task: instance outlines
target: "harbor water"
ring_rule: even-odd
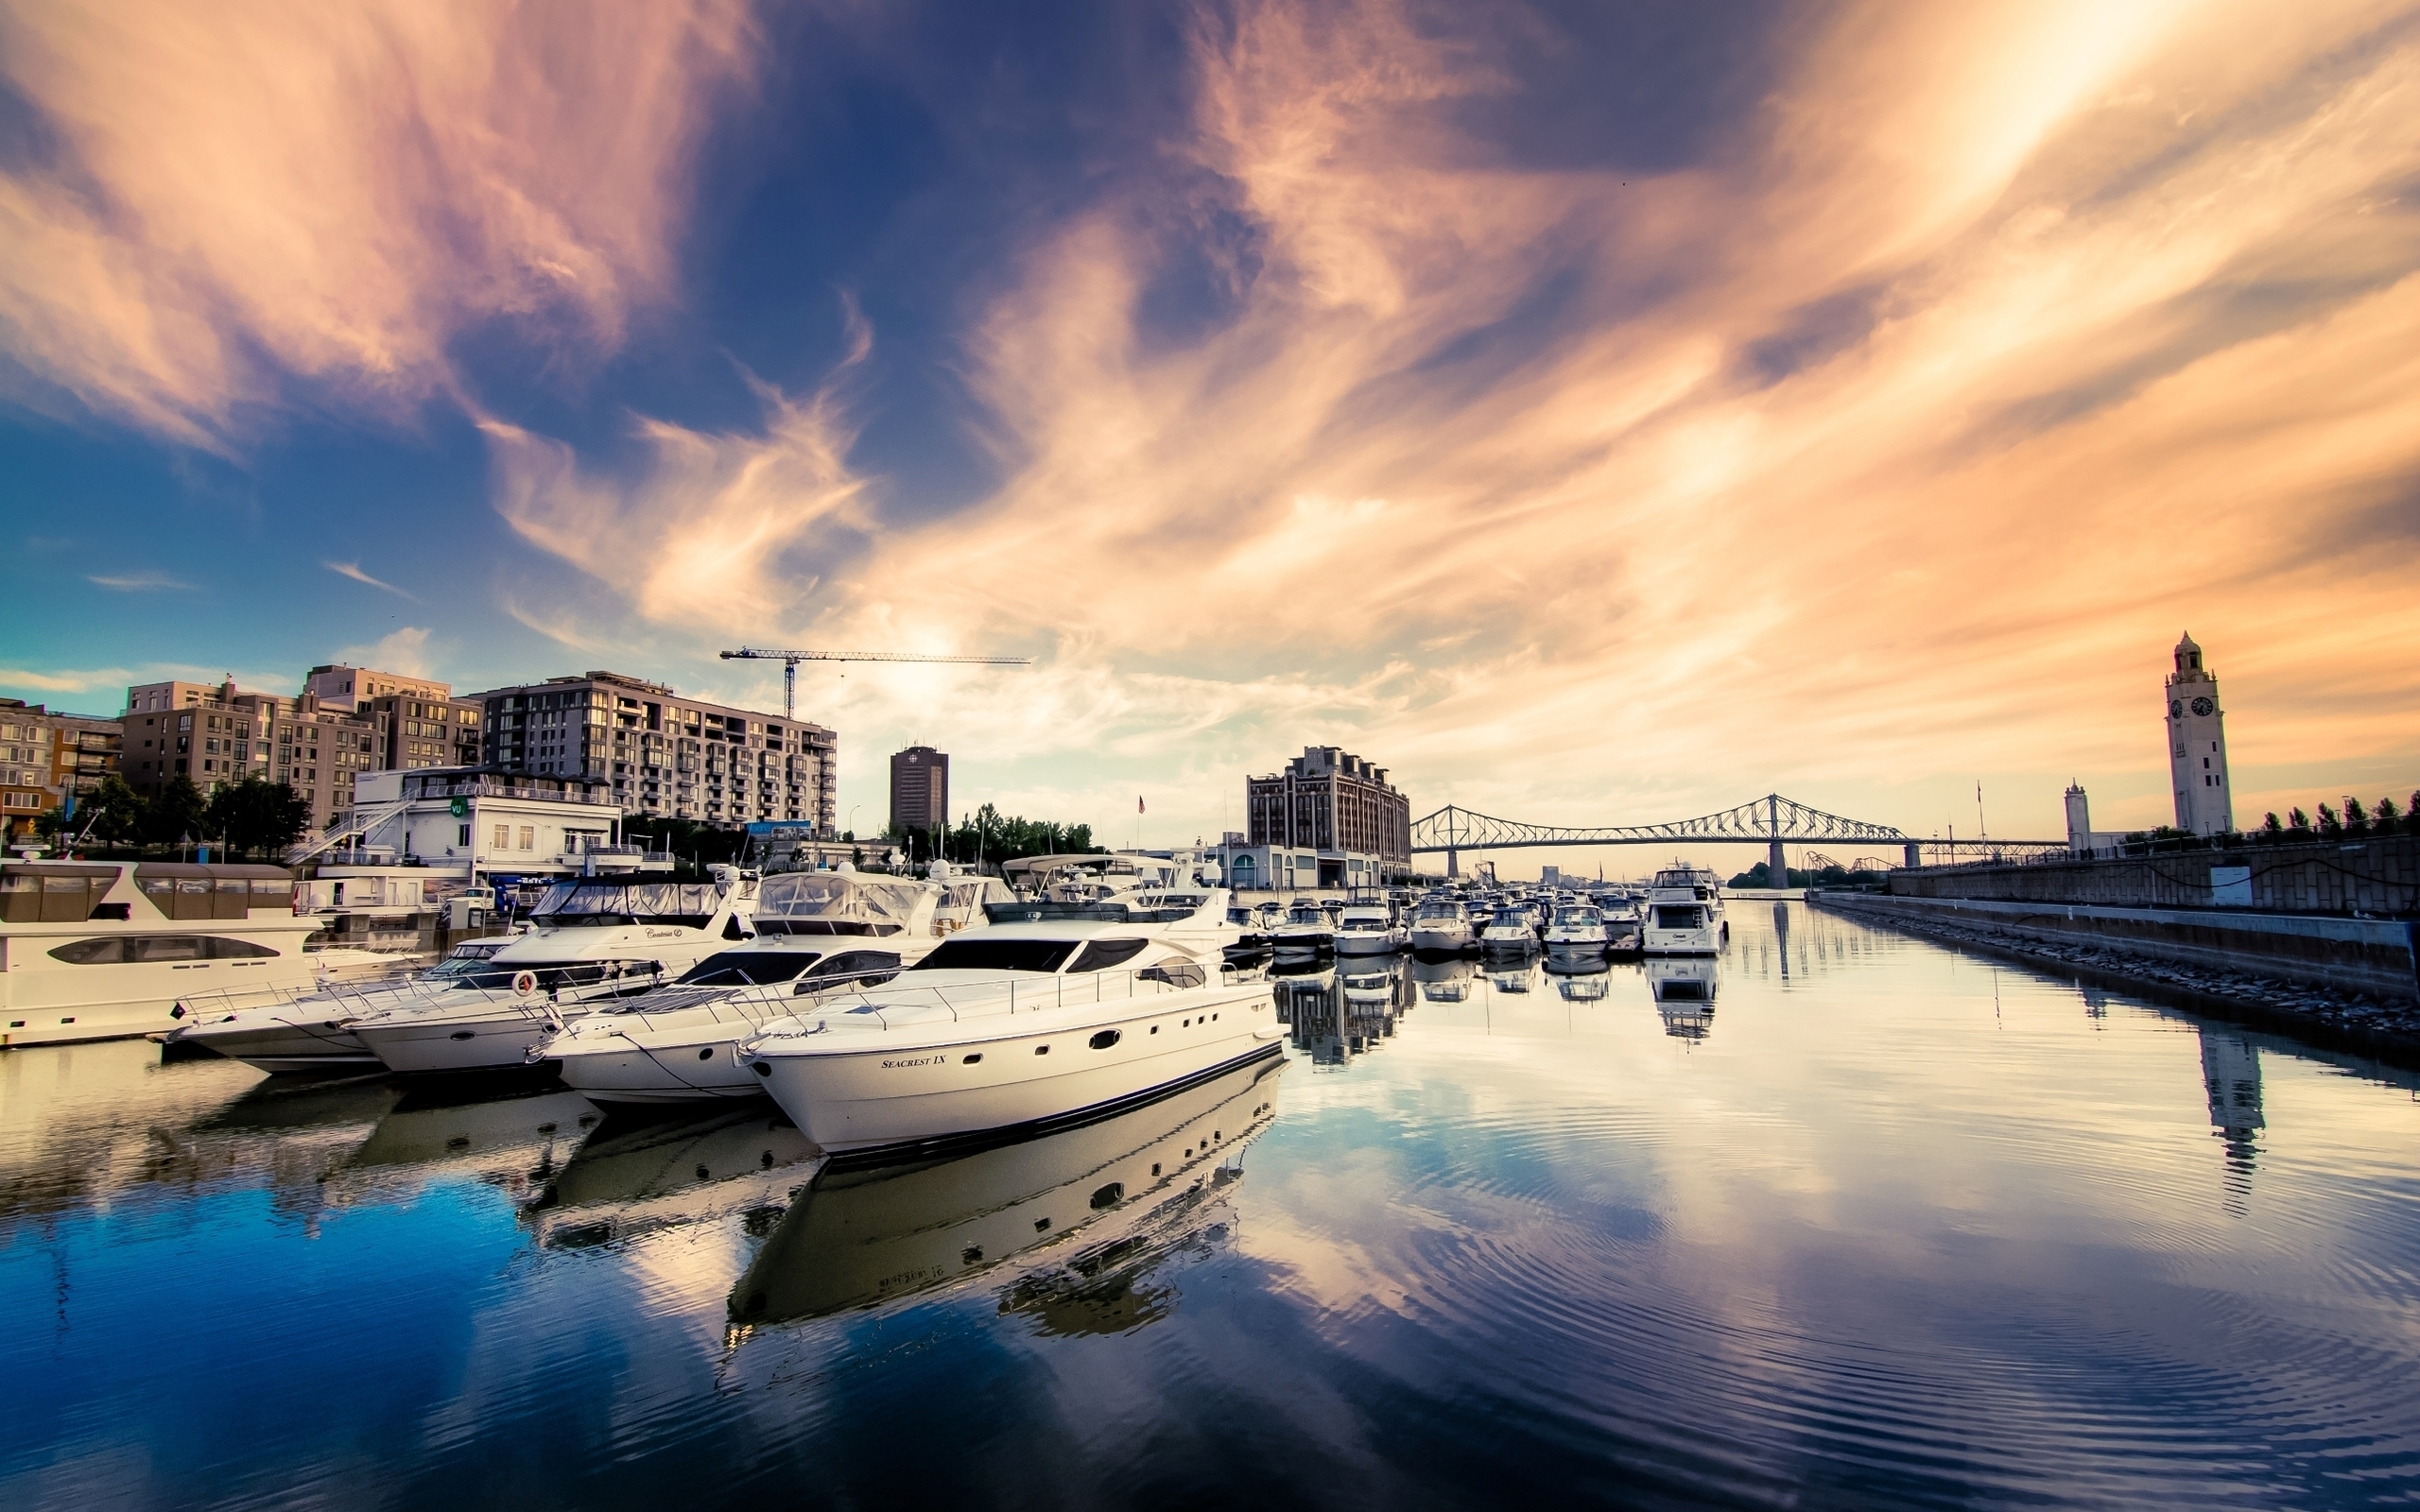
[[[28,1507],[1579,1505],[2351,1507],[2420,1503],[2420,1078],[1944,949],[1792,903],[1739,902],[1726,951],[1711,964],[1316,960],[1271,967],[1288,1054],[1105,1122],[911,1170],[826,1171],[769,1105],[629,1122],[556,1087],[424,1090],[383,1078],[285,1085],[230,1060],[174,1061],[143,1040],[8,1052],[0,1075],[0,1506]]]

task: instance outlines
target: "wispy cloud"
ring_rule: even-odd
[[[39,672],[16,668],[0,668],[0,687],[38,690],[48,692],[73,692],[125,681],[124,669],[109,669],[92,672]]]
[[[667,293],[690,155],[717,86],[747,75],[752,28],[745,0],[680,0],[613,17],[575,5],[489,6],[467,0],[400,0],[337,9],[285,2],[205,17],[160,0],[127,3],[14,5],[0,10],[0,66],[12,92],[43,119],[45,147],[0,169],[0,382],[35,404],[53,396],[196,445],[225,448],[246,407],[276,403],[287,374],[341,402],[390,407],[454,387],[445,342],[468,323],[500,318],[534,323],[553,339],[612,347],[632,308]]]
[[[429,627],[405,626],[369,644],[344,647],[336,655],[346,663],[410,676],[430,677],[437,675],[431,642],[432,631]]]
[[[417,602],[415,595],[401,588],[372,576],[354,562],[339,562],[332,560],[322,560],[321,565],[328,570],[347,578]]]
[[[157,571],[142,571],[129,574],[88,575],[88,580],[99,586],[120,592],[177,591],[191,591],[196,586]]]

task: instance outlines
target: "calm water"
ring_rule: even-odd
[[[625,1125],[562,1091],[446,1105],[378,1081],[287,1090],[229,1061],[163,1065],[147,1043],[9,1053],[0,1073],[0,1505],[1252,1505],[1600,1504],[2349,1506],[2420,1503],[2420,1107],[2411,1078],[1790,908],[1737,903],[1731,949],[1710,973],[1621,966],[1590,977],[1460,962],[1279,976],[1296,1039],[1288,1062],[1094,1127],[908,1174],[809,1187],[800,1139],[767,1109]]]

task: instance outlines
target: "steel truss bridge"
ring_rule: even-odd
[[[1953,865],[1962,860],[2019,860],[2068,850],[2066,841],[1977,839],[1945,841],[1910,836],[1895,827],[1835,816],[1773,793],[1728,809],[1688,819],[1639,826],[1560,827],[1503,819],[1449,805],[1412,822],[1410,849],[1414,854],[1443,852],[1448,858],[1448,875],[1459,873],[1460,852],[1528,848],[1561,848],[1601,845],[1701,845],[1708,843],[1749,843],[1769,847],[1769,874],[1786,876],[1783,845],[1817,845],[1852,850],[1868,847],[1900,850],[1903,866]]]

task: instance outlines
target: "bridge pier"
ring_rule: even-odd
[[[1920,843],[1910,842],[1904,847],[1904,865],[1909,868],[1920,868],[1923,864]]]
[[[1789,872],[1784,843],[1776,837],[1770,843],[1768,862],[1769,885],[1776,888],[1787,887],[1789,884]]]
[[[1448,878],[1459,877],[1459,850],[1449,848],[1446,852],[1448,864],[1446,874]]]

